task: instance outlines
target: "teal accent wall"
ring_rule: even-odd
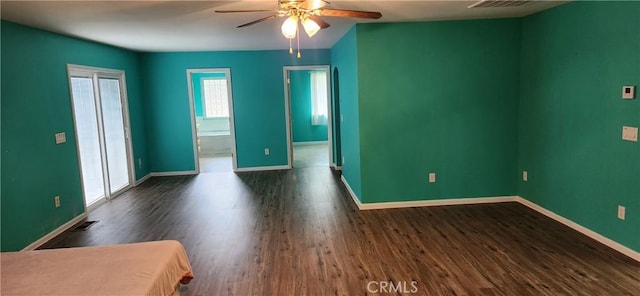
[[[147,121],[152,172],[190,171],[194,170],[194,159],[186,73],[186,69],[211,68],[230,68],[234,103],[234,118],[238,167],[242,168],[286,165],[288,161],[284,99],[283,67],[297,65],[326,65],[330,63],[330,50],[303,50],[301,60],[283,50],[273,51],[208,52],[156,53],[144,54],[142,59],[145,81],[144,91],[149,100]],[[270,156],[264,156],[264,148],[270,148]]]
[[[621,136],[622,125],[640,127],[640,99],[621,100],[622,85],[640,85],[640,2],[576,2],[525,18],[522,31],[522,59],[519,119],[519,171],[528,170],[528,182],[518,181],[519,195],[545,208],[631,248],[640,252],[640,146],[637,142],[622,141]],[[617,215],[618,204],[626,207],[626,220],[618,220]]]
[[[340,132],[342,145],[341,152],[344,162],[338,161],[342,166],[342,172],[343,176],[348,183],[358,199],[362,200],[361,171],[360,140],[360,119],[359,115],[360,111],[358,90],[359,88],[358,82],[359,78],[358,63],[358,47],[356,27],[354,26],[331,48],[331,58],[332,68],[337,67],[339,71],[340,114],[335,114],[336,120],[341,120]]]
[[[73,122],[71,102],[66,64],[73,64],[125,70],[126,74],[127,90],[133,143],[134,157],[142,160],[142,167],[136,166],[136,179],[149,174],[144,113],[144,104],[138,80],[140,76],[138,54],[108,46],[74,39],[8,22],[2,21],[0,26],[1,34],[1,139],[2,143],[1,184],[1,251],[15,251],[21,249],[84,212],[80,173]],[[54,134],[65,131],[67,143],[55,145]],[[61,197],[61,205],[58,209],[54,207],[54,198],[57,194]]]
[[[204,116],[204,106],[202,102],[203,101],[202,92],[202,85],[201,80],[207,78],[224,78],[226,74],[222,73],[192,73],[192,82],[194,101],[195,112],[196,116],[200,116],[200,117]]]
[[[328,129],[327,125],[312,125],[311,83],[311,74],[312,70],[289,70],[290,86],[291,114],[293,135],[293,142],[328,141]]]
[[[362,201],[367,203],[433,199],[516,195],[517,191],[516,179],[517,161],[517,121],[520,62],[520,19],[500,19],[496,20],[363,24],[357,25],[357,47],[360,130],[360,149],[362,164]],[[428,172],[437,173],[437,183],[428,183]]]

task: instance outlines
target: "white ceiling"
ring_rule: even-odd
[[[235,26],[267,16],[271,13],[259,13],[215,14],[213,10],[254,9],[277,9],[279,0],[208,1],[12,1],[1,0],[0,5],[1,19],[33,27],[138,51],[159,52],[180,51],[261,50],[289,48],[289,42],[279,33],[283,19],[270,20],[250,27],[240,28]],[[567,1],[536,1],[519,7],[501,8],[466,8],[477,1],[373,1],[331,0],[330,8],[375,11],[380,11],[384,17],[374,22],[401,22],[516,17],[524,16],[565,3]],[[301,48],[330,48],[356,22],[371,22],[366,20],[324,17],[332,26],[320,32],[311,39],[301,34]]]

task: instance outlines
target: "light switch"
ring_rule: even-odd
[[[618,206],[618,215],[617,215],[620,220],[625,220],[625,215],[626,210],[624,206]]]
[[[56,133],[55,136],[56,144],[66,143],[66,136],[64,132],[60,132],[62,133]]]
[[[623,126],[622,135],[622,139],[624,140],[636,142],[638,141],[638,128],[636,127]]]
[[[522,174],[522,180],[526,182],[527,180],[528,182],[528,173],[527,171],[523,171]]]
[[[436,181],[436,173],[429,173],[428,178],[429,176],[429,182],[431,183],[435,183]]]
[[[635,86],[623,86],[622,91],[622,98],[625,99],[634,99],[635,93]]]

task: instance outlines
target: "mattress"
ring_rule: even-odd
[[[187,284],[194,276],[186,253],[182,245],[177,241],[155,241],[140,243],[106,246],[87,247],[0,253],[0,275],[1,279],[0,294],[8,296],[13,295],[173,295],[179,284]]]

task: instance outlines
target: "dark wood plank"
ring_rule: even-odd
[[[359,211],[348,196],[336,173],[325,167],[314,167],[287,171],[244,173],[210,173],[197,176],[153,178],[90,213],[89,218],[101,221],[86,232],[65,232],[42,247],[51,248],[116,244],[175,238],[183,243],[190,257],[197,278],[181,291],[186,295],[368,295],[367,284],[372,281],[407,282],[416,281],[419,295],[640,295],[640,264],[556,222],[517,203]]]

